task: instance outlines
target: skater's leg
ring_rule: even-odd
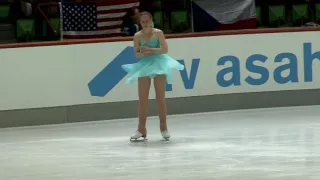
[[[165,75],[157,75],[154,80],[154,84],[156,96],[156,100],[158,109],[158,114],[160,121],[160,128],[161,132],[166,131],[167,129],[166,115],[167,113],[165,95],[166,79]]]
[[[138,131],[144,135],[146,135],[146,124],[148,108],[148,104],[149,92],[151,83],[151,79],[147,77],[142,77],[144,78],[139,78],[138,82],[138,86],[139,104],[139,108],[138,112],[139,114],[139,120]]]

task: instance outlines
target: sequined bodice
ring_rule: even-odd
[[[159,48],[160,46],[159,41],[157,37],[153,37],[150,41],[147,42],[143,40],[140,41],[140,45],[142,46],[145,45],[151,48]]]

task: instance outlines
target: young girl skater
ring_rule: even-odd
[[[132,64],[127,64],[122,66],[123,69],[129,73],[129,77],[126,81],[127,84],[131,84],[135,79],[138,79],[139,112],[139,122],[137,131],[132,135],[130,140],[137,139],[141,137],[146,138],[147,134],[146,125],[148,106],[148,101],[151,79],[154,79],[154,85],[159,118],[160,120],[160,131],[163,138],[167,139],[171,136],[168,131],[166,119],[166,109],[165,94],[166,80],[170,85],[172,82],[172,69],[183,70],[184,66],[166,54],[168,51],[166,40],[162,31],[153,27],[152,15],[148,12],[142,12],[140,15],[140,23],[143,29],[134,35],[134,45],[135,55],[139,58],[139,62]]]

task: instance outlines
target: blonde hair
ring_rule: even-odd
[[[144,15],[146,15],[150,17],[150,19],[153,19],[153,17],[151,13],[147,11],[144,11],[140,13],[140,17]]]
[[[151,13],[147,11],[144,11],[140,13],[140,17],[144,15],[150,16],[149,17],[151,21],[151,27],[154,27],[153,17]]]

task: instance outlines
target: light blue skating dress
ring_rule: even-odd
[[[122,67],[127,73],[128,71],[129,76],[126,81],[127,84],[131,84],[135,81],[134,80],[140,77],[149,77],[153,79],[156,75],[164,75],[166,76],[166,80],[168,84],[172,84],[172,69],[183,70],[185,66],[181,64],[177,61],[166,54],[155,54],[155,53],[149,56],[145,56],[139,59],[139,62],[132,64],[128,64],[122,65]],[[160,44],[158,38],[154,37],[148,42],[143,41],[145,40],[141,40],[140,43],[141,46],[145,45],[151,48],[160,48]]]

